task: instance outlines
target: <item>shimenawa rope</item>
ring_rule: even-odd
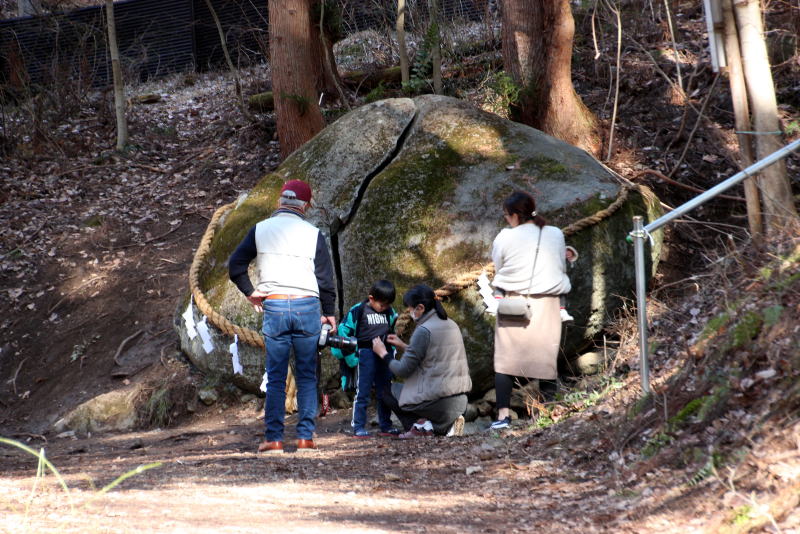
[[[203,236],[193,259],[189,274],[189,281],[190,289],[197,307],[217,329],[230,336],[237,335],[242,342],[258,348],[264,348],[264,341],[261,333],[234,324],[213,309],[200,288],[199,276],[202,263],[209,251],[212,239],[222,216],[235,206],[236,202],[222,206],[216,210]],[[619,209],[627,199],[630,187],[622,184],[618,197],[609,206],[562,229],[565,236],[572,235],[607,218]],[[434,291],[441,300],[473,285],[483,271],[489,274],[494,273],[494,266],[491,262],[482,267],[463,274],[452,280]],[[398,330],[407,323],[407,317],[404,313],[398,320]]]

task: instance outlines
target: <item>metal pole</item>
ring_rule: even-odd
[[[648,328],[646,306],[646,296],[644,244],[650,233],[688,212],[768,166],[786,157],[796,150],[800,149],[800,140],[796,140],[766,157],[758,161],[712,188],[647,225],[643,227],[641,216],[633,216],[634,228],[629,237],[634,243],[637,309],[640,346],[640,361],[642,390],[647,395],[650,391],[649,377]]]
[[[764,168],[788,156],[795,150],[800,149],[800,140],[796,140],[753,164],[682,205],[665,215],[645,226],[644,230],[651,232],[692,210],[721,193],[760,171]]]
[[[634,242],[635,269],[636,283],[637,312],[640,346],[640,373],[642,390],[646,394],[650,394],[649,373],[648,340],[648,335],[646,302],[645,251],[644,247],[647,236],[643,229],[643,216],[633,216],[634,229],[631,235]]]

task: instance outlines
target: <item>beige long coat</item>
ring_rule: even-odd
[[[498,317],[495,330],[494,372],[515,376],[543,379],[557,379],[557,360],[561,336],[561,324],[559,296],[528,296],[533,318],[529,321],[509,320]],[[512,298],[526,298],[524,297],[508,297]]]
[[[498,373],[529,378],[546,379],[557,379],[557,361],[561,337],[560,307],[558,294],[568,292],[572,286],[566,274],[565,245],[563,233],[557,228],[547,225],[542,230],[533,224],[524,224],[502,230],[493,243],[492,257],[497,269],[493,282],[494,286],[514,295],[506,298],[527,298],[533,315],[530,321],[498,318],[495,330],[494,370]]]

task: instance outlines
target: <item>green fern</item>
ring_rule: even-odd
[[[643,448],[642,453],[643,457],[650,458],[656,455],[661,449],[670,444],[674,439],[665,433],[661,432],[650,438]]]
[[[730,320],[730,315],[726,312],[724,312],[719,315],[709,320],[699,338],[701,340],[707,339],[719,333],[727,325]]]
[[[722,458],[719,454],[715,453],[708,458],[706,462],[686,483],[691,487],[697,486],[702,481],[716,473],[719,466],[723,463]]]
[[[433,72],[433,50],[439,46],[440,42],[439,24],[435,21],[431,21],[427,31],[415,54],[410,73],[409,81],[405,84],[403,88],[406,92],[413,93],[418,93],[428,85]]]
[[[378,85],[369,92],[365,97],[365,102],[369,103],[386,98],[386,88],[381,80]]]
[[[775,305],[766,308],[763,310],[764,318],[764,325],[767,327],[771,327],[778,323],[779,320],[784,309],[784,307],[780,305]]]
[[[751,341],[760,332],[763,322],[761,315],[752,311],[748,311],[737,324],[733,330],[732,348],[737,348],[743,346]]]
[[[691,400],[674,416],[668,421],[668,428],[671,430],[679,426],[690,417],[696,414],[702,407],[707,397],[699,397]]]
[[[518,103],[521,89],[510,75],[504,71],[500,71],[493,75],[490,81],[489,86],[494,92],[499,100],[501,105],[508,108]]]

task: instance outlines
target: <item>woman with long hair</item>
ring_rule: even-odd
[[[387,342],[402,351],[402,357],[398,360],[392,359],[380,338],[373,339],[373,351],[378,355],[389,360],[389,368],[394,375],[404,379],[403,384],[393,384],[392,389],[384,394],[383,402],[391,408],[403,425],[405,433],[400,435],[402,439],[435,435],[460,435],[463,430],[463,415],[467,405],[467,393],[472,387],[461,330],[455,322],[449,319],[445,310],[432,289],[426,285],[417,285],[408,290],[402,298],[407,312],[417,324],[408,345],[394,334],[387,335]]]
[[[493,242],[492,257],[495,267],[495,274],[492,284],[497,295],[503,298],[523,300],[527,305],[529,317],[519,316],[505,316],[498,312],[495,331],[494,365],[497,406],[497,420],[491,424],[490,429],[507,428],[510,424],[510,399],[514,383],[525,383],[538,378],[540,392],[546,401],[553,400],[557,391],[557,363],[562,327],[560,314],[559,295],[567,293],[571,287],[566,271],[566,249],[564,236],[560,229],[546,225],[545,219],[537,213],[534,196],[522,191],[515,191],[503,202],[503,214],[509,226],[498,234]]]

